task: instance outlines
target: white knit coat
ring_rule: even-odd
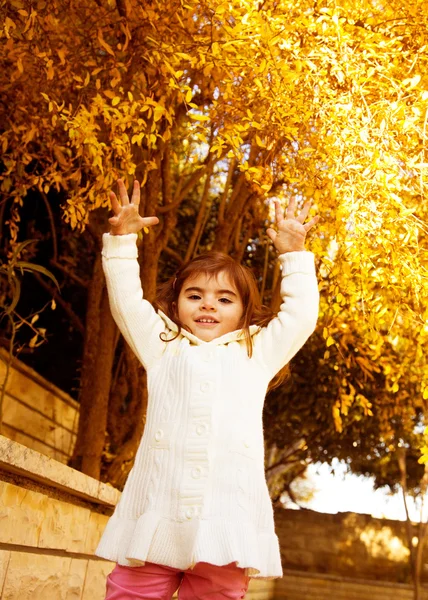
[[[102,255],[112,314],[122,334],[147,371],[149,398],[145,428],[135,460],[119,502],[107,525],[96,552],[100,556],[127,566],[142,565],[146,561],[185,570],[202,561],[217,565],[236,562],[250,577],[264,579],[282,577],[282,571],[278,539],[275,533],[273,510],[265,478],[262,412],[268,384],[274,376],[296,353],[314,330],[318,313],[319,296],[312,252],[288,252],[279,257],[282,266],[281,305],[278,315],[264,329],[252,325],[253,355],[249,359],[242,331],[233,331],[207,343],[184,330],[171,342],[162,341],[161,333],[173,338],[178,328],[165,314],[156,312],[150,303],[143,298],[137,258],[136,234],[117,236],[104,234]]]

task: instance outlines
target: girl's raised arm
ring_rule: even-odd
[[[102,261],[107,284],[110,306],[113,317],[124,337],[137,357],[147,369],[161,354],[165,345],[158,336],[164,331],[165,325],[150,303],[143,298],[136,242],[137,238],[137,232],[144,227],[155,225],[159,220],[155,217],[142,218],[139,214],[140,188],[138,182],[134,183],[133,194],[130,202],[123,181],[118,180],[121,205],[114,193],[110,194],[114,216],[109,219],[111,226],[111,232],[103,235]]]
[[[267,233],[280,255],[279,259],[282,267],[281,293],[282,301],[278,315],[264,328],[259,332],[254,341],[254,357],[258,356],[263,361],[273,377],[282,367],[286,365],[304,344],[314,330],[318,316],[319,302],[319,294],[313,253],[305,251],[304,245],[307,232],[318,222],[319,217],[314,217],[305,224],[310,208],[310,202],[306,203],[299,215],[295,218],[295,201],[291,200],[287,209],[285,217],[278,201],[276,201],[275,211],[277,230],[269,228]]]

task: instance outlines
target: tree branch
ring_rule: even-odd
[[[56,232],[54,218],[51,207],[48,200],[47,196],[45,192],[41,191],[40,193],[42,197],[46,207],[48,213],[51,231],[52,236],[53,252],[53,261],[57,261],[58,253],[57,237]]]
[[[195,186],[210,167],[213,161],[211,156],[208,156],[203,166],[192,173],[189,177],[182,190],[179,185],[175,193],[172,204],[157,207],[156,212],[161,214],[166,213],[178,207],[187,195]]]
[[[36,279],[40,284],[50,295],[64,310],[70,318],[70,320],[76,330],[77,329],[84,337],[85,330],[82,322],[72,309],[70,304],[63,299],[55,287],[51,285],[47,282],[37,273],[33,272],[33,274]]]
[[[181,266],[183,263],[183,258],[174,250],[167,246],[162,250],[170,256]]]
[[[234,157],[230,162],[224,189],[222,194],[220,200],[218,215],[218,222],[220,226],[224,221],[224,217],[228,191],[230,187],[234,171],[236,170],[237,161]]]
[[[51,259],[50,264],[54,267],[60,270],[71,279],[80,286],[84,288],[88,288],[89,285],[89,281],[87,281],[81,278],[75,274],[66,267],[53,259]]]
[[[213,170],[213,164],[211,164],[208,169],[200,203],[200,206],[195,226],[193,230],[192,235],[186,252],[185,259],[186,263],[193,255],[197,242],[200,238],[200,234],[205,220],[204,217],[206,212],[208,196],[210,187],[212,170]]]

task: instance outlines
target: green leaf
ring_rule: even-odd
[[[9,278],[10,285],[13,289],[13,295],[11,304],[7,307],[5,309],[6,314],[11,314],[14,310],[20,298],[21,290],[21,283],[19,278],[14,274]]]
[[[39,241],[36,239],[32,239],[30,240],[25,240],[25,241],[18,244],[14,249],[11,261],[10,261],[13,265],[15,261],[24,248],[33,243],[37,243]]]
[[[22,270],[32,272],[30,271],[35,271],[40,273],[46,276],[52,280],[60,292],[59,285],[55,277],[49,270],[42,266],[36,264],[23,261],[20,261],[15,264]]]

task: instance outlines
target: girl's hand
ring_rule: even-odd
[[[311,201],[306,201],[300,213],[297,217],[294,216],[296,205],[296,201],[292,197],[287,208],[285,217],[279,201],[275,199],[275,218],[278,232],[271,228],[266,229],[266,233],[272,241],[277,251],[281,254],[293,251],[301,251],[305,249],[304,246],[307,232],[319,221],[319,215],[312,218],[308,223],[304,224],[311,206]]]
[[[140,195],[140,186],[137,180],[134,181],[132,197],[130,202],[123,180],[119,178],[118,183],[121,205],[114,192],[110,192],[111,205],[115,215],[108,220],[111,225],[110,235],[125,235],[131,233],[136,233],[145,227],[156,225],[160,220],[156,217],[150,217],[142,218],[139,213]]]

